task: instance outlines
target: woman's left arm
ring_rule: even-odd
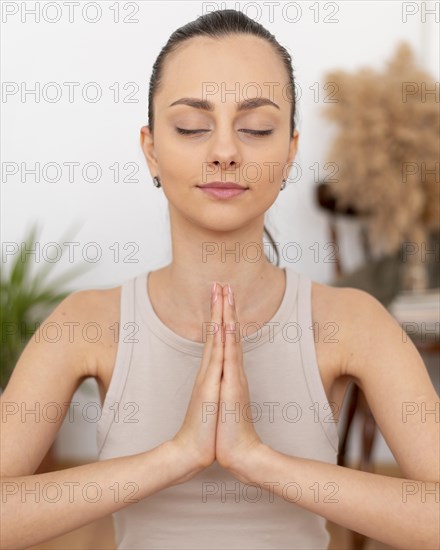
[[[350,306],[343,318],[349,328],[350,341],[342,374],[352,375],[364,393],[374,417],[405,478],[398,478],[369,473],[319,461],[290,456],[277,451],[260,442],[242,456],[237,456],[227,469],[243,483],[255,483],[277,495],[333,522],[394,547],[409,549],[434,549],[440,547],[440,508],[439,504],[440,458],[440,402],[419,352],[398,323],[376,299],[366,292],[352,288],[343,288],[341,296]],[[242,429],[249,430],[251,425],[246,422]],[[353,313],[353,304],[360,307]]]

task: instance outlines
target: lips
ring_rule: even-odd
[[[243,194],[250,189],[241,187],[240,186],[231,188],[232,187],[214,187],[206,186],[202,187],[196,186],[200,191],[205,194],[215,198],[216,199],[231,199],[240,195],[244,195]]]
[[[208,188],[217,189],[237,189],[242,190],[247,189],[247,187],[239,185],[239,184],[232,182],[222,182],[216,181],[218,182],[213,182],[199,185],[196,187],[204,188],[204,189]]]

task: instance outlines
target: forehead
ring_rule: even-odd
[[[180,45],[177,50],[168,55],[164,64],[161,84],[157,97],[158,103],[165,103],[182,96],[201,97],[209,91],[208,99],[214,102],[235,102],[252,97],[264,96],[276,101],[282,109],[282,103],[286,103],[286,87],[289,83],[287,71],[280,56],[272,45],[262,38],[240,34],[221,38],[199,37],[191,38]],[[232,90],[237,92],[237,96],[233,93],[226,93]]]

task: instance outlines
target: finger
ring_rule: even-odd
[[[225,381],[233,382],[238,381],[242,370],[242,349],[240,327],[236,310],[236,304],[233,290],[228,284],[223,289],[223,318],[225,325],[224,365],[223,374]]]
[[[206,342],[203,355],[202,364],[202,371],[204,374],[207,370],[209,365],[214,361],[217,366],[219,361],[222,361],[223,351],[223,345],[221,341],[221,328],[223,312],[222,287],[219,283],[215,282],[212,287],[211,292],[211,297],[210,301],[211,305],[211,321],[204,326],[204,334]]]
[[[216,289],[217,297],[213,306],[213,320],[215,333],[212,337],[213,341],[212,345],[210,358],[207,367],[207,380],[211,383],[220,385],[222,376],[224,352],[224,345],[222,337],[223,302],[222,295],[223,289],[221,285],[217,284]]]

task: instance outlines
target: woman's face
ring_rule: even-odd
[[[146,126],[142,128],[141,142],[151,174],[159,177],[170,206],[193,223],[215,231],[229,231],[240,228],[264,214],[277,198],[283,178],[287,179],[289,167],[296,153],[298,134],[290,138],[290,116],[292,92],[283,63],[271,45],[264,40],[251,36],[237,35],[220,39],[196,37],[185,42],[165,60],[162,83],[154,98],[154,139]],[[217,198],[201,190],[198,185],[215,181],[234,182],[246,187],[246,191],[232,198]],[[177,103],[185,98],[208,101],[209,104],[188,105],[188,101]],[[249,99],[271,100],[265,104],[249,103]],[[178,129],[204,131],[182,134]]]

